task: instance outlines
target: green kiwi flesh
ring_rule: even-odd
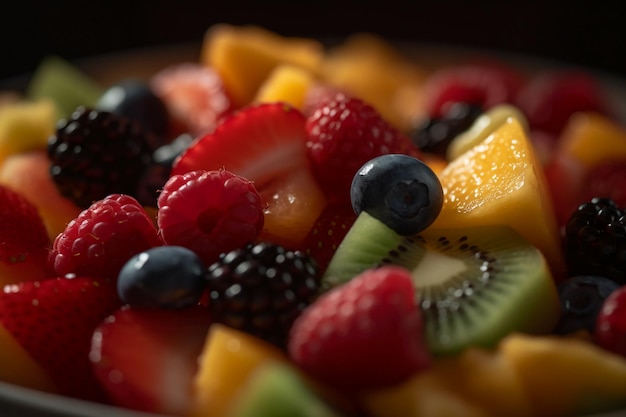
[[[464,229],[428,229],[418,235],[406,237],[400,235],[363,211],[339,246],[322,278],[324,290],[343,284],[366,269],[391,264],[404,266],[411,271],[416,289],[416,299],[422,309],[427,343],[434,356],[454,355],[471,346],[492,348],[506,335],[513,332],[536,334],[550,333],[561,314],[557,290],[542,253],[507,225],[473,227]]]

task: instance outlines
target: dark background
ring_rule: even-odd
[[[147,2],[143,1],[56,1],[37,2],[19,1],[12,4],[13,11],[0,13],[0,79],[28,72],[47,54],[55,53],[69,60],[124,49],[201,40],[206,29],[214,23],[257,24],[285,35],[334,37],[341,38],[355,31],[369,31],[394,39],[441,43],[506,50],[562,60],[626,76],[626,20],[617,2],[607,3],[587,1],[539,4],[528,2],[459,2],[443,1],[394,3],[390,2],[306,2],[274,3],[270,1],[250,3],[205,0],[201,2],[181,0]]]

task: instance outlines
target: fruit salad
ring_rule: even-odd
[[[25,92],[3,92],[0,104],[0,381],[32,390],[136,411],[182,417],[314,416],[318,417],[577,416],[626,409],[626,126],[602,79],[584,70],[550,67],[528,70],[496,56],[468,55],[452,64],[436,65],[372,34],[360,33],[331,45],[307,38],[287,37],[259,27],[222,24],[208,28],[196,59],[173,63],[143,77],[120,76],[107,85],[60,57],[49,57],[37,68]]]

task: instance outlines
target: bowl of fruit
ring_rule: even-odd
[[[626,408],[626,196],[626,84],[616,77],[566,65],[488,51],[391,42],[365,32],[337,42],[283,36],[260,27],[222,24],[209,28],[199,44],[130,52],[73,63],[51,55],[29,77],[6,84],[0,105],[0,401],[4,415],[236,417],[259,416],[392,417],[403,416],[610,416]]]

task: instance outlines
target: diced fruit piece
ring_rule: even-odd
[[[547,183],[541,165],[536,156],[532,145],[521,124],[515,118],[508,118],[505,123],[484,140],[449,163],[439,176],[444,192],[444,201],[442,211],[430,228],[460,228],[483,225],[509,225],[532,244],[539,248],[547,259],[555,279],[562,279],[564,272],[564,261],[561,253],[560,238]]]
[[[594,340],[597,344],[605,349],[626,358],[626,287],[620,287],[608,296],[602,305],[598,313],[593,334]]]
[[[297,66],[286,64],[275,67],[265,81],[261,84],[253,102],[257,103],[268,102],[285,102],[300,110],[303,107],[308,90],[315,81],[314,75],[305,69]]]
[[[288,250],[278,245],[266,242],[249,244],[222,254],[219,260],[209,266],[205,277],[209,298],[209,310],[214,321],[250,333],[279,347],[285,348],[288,334],[293,322],[314,299],[318,293],[320,285],[320,277],[314,261],[302,252]]]
[[[0,165],[0,183],[20,193],[36,206],[46,227],[49,238],[53,240],[64,230],[67,224],[81,212],[81,208],[71,201],[61,195],[56,185],[50,177],[50,162],[44,150],[13,154]]]
[[[104,401],[106,397],[93,372],[89,359],[89,351],[93,332],[103,319],[117,309],[120,305],[113,282],[98,278],[69,276],[7,286],[0,294],[0,323],[45,371],[61,394],[89,400]]]
[[[224,169],[252,181],[260,194],[266,207],[264,211],[264,230],[259,238],[272,241],[287,247],[297,247],[308,233],[315,221],[326,205],[326,198],[314,179],[307,157],[305,144],[306,138],[305,119],[300,111],[284,103],[264,103],[242,109],[224,120],[214,132],[199,138],[175,161],[171,175],[178,175],[195,170],[215,170]]]
[[[409,138],[391,125],[370,105],[360,99],[339,93],[318,107],[314,113],[306,119],[306,149],[315,177],[327,196],[332,200],[350,202],[350,187],[355,174],[366,162],[380,155],[397,153],[417,155],[419,151],[413,145]]]
[[[288,359],[280,349],[271,344],[249,334],[216,323],[211,325],[203,350],[199,357],[199,368],[192,385],[192,399],[188,415],[192,417],[223,417],[233,405],[241,388],[250,377],[254,371],[264,364],[273,361],[281,363],[287,363]]]
[[[32,151],[33,150],[45,150],[47,145],[49,136],[52,135],[55,129],[55,111],[54,104],[49,100],[45,100],[35,101],[37,102],[19,101],[14,104],[5,106],[0,109],[0,165],[7,156],[15,153]]]
[[[22,195],[10,188],[0,184],[0,286],[27,281],[34,281],[42,279],[46,276],[47,255],[50,243],[46,228],[35,206]]]
[[[386,40],[372,33],[354,33],[346,39],[340,45],[330,48],[323,61],[321,79],[326,83],[342,89],[372,105],[382,116],[386,120],[396,128],[402,131],[407,131],[411,125],[411,120],[418,111],[420,105],[421,89],[425,76],[425,70],[409,60],[393,45]]]
[[[553,417],[592,414],[615,409],[626,405],[626,362],[623,357],[611,354],[601,348],[579,338],[551,336],[538,337],[520,334],[513,334],[502,341],[498,349],[512,365],[525,386],[531,402],[533,416]]]
[[[567,124],[570,117],[577,112],[596,112],[602,114],[609,114],[609,105],[600,84],[590,73],[576,70],[566,69],[562,70],[547,70],[532,76],[528,82],[524,84],[514,102],[527,117],[531,128],[544,131],[557,136]]]
[[[439,214],[443,203],[443,191],[440,183],[435,173],[424,163],[418,159],[408,155],[398,154],[389,154],[376,157],[366,163],[357,171],[352,182],[350,193],[353,210],[358,214],[364,211],[380,221],[401,235],[415,235],[430,226]]]
[[[338,417],[342,415],[334,410],[308,386],[298,370],[288,363],[267,361],[255,369],[243,386],[237,396],[233,401],[233,407],[226,413],[225,417]]]
[[[558,289],[562,312],[561,317],[554,330],[555,334],[571,335],[581,331],[592,334],[596,327],[597,316],[607,298],[616,290],[621,286],[607,277],[588,275],[577,275],[569,278],[559,284]]]
[[[398,234],[366,213],[361,213],[337,250],[323,277],[323,287],[334,287],[349,281],[362,271],[381,265],[401,265],[411,272],[424,319],[427,342],[432,353],[437,356],[457,354],[470,346],[493,347],[510,332],[549,333],[559,319],[560,307],[557,290],[544,258],[538,250],[511,228],[503,225],[466,227],[458,229],[428,229],[418,235],[405,237]]]
[[[187,62],[164,68],[150,78],[150,87],[163,102],[168,111],[171,125],[170,134],[175,135],[186,133],[194,136],[211,132],[223,117],[233,110],[233,104],[221,77],[212,67],[193,62]]]
[[[56,393],[57,389],[49,376],[44,370],[3,326],[0,325],[0,352],[0,381],[24,387],[47,392]]]
[[[473,104],[479,106],[486,111],[499,104],[514,103],[515,98],[524,81],[523,77],[513,68],[501,63],[477,63],[468,63],[450,67],[442,67],[434,71],[425,81],[423,87],[423,92],[425,99],[425,111],[428,116],[437,118],[445,114],[446,108],[454,103],[461,102]]]
[[[209,170],[196,170],[177,175],[172,175],[161,190],[158,200],[158,218],[159,232],[165,244],[182,246],[194,251],[207,266],[218,260],[220,254],[239,248],[256,239],[262,229],[264,223],[263,202],[254,184],[246,178],[235,174],[225,169]]]
[[[321,43],[312,39],[292,37],[285,37],[257,26],[238,26],[226,24],[213,25],[206,33],[203,42],[201,54],[201,62],[215,69],[223,80],[226,90],[232,98],[235,108],[241,107],[252,102],[259,88],[275,67],[284,64],[296,65],[315,74],[319,69],[324,52],[324,48]]]
[[[367,404],[369,410],[380,410],[379,415],[407,415],[406,413],[394,414],[390,410],[411,404],[412,408],[419,406],[414,402],[425,403],[434,408],[435,404],[429,404],[434,400],[426,396],[430,393],[426,386],[437,394],[447,396],[454,400],[453,404],[464,404],[468,411],[441,415],[464,415],[470,410],[491,416],[509,416],[523,417],[532,415],[531,405],[522,381],[512,365],[498,351],[470,348],[457,356],[436,360],[430,370],[415,376],[401,385],[376,392],[363,394],[363,402]],[[390,405],[393,398],[395,403],[387,414],[383,414],[384,406]],[[439,414],[425,414],[417,414],[421,416],[439,415]]]
[[[373,417],[403,416],[408,417],[450,417],[454,416],[475,417],[491,417],[491,413],[446,387],[430,372],[422,372],[407,382],[393,387],[369,392],[363,396],[362,401],[369,415]]]
[[[153,247],[161,246],[163,243],[152,220],[139,203],[132,197],[122,194],[112,194],[101,200],[97,201],[71,221],[62,233],[57,236],[49,253],[48,261],[50,269],[60,276],[71,274],[103,277],[116,280],[121,269],[132,256]]]
[[[118,294],[122,302],[133,307],[175,309],[185,308],[198,304],[205,290],[205,265],[196,253],[186,247],[171,245],[165,245],[148,249],[131,257],[122,268],[118,276],[117,285]]]
[[[515,106],[508,104],[501,104],[493,107],[476,118],[472,124],[463,132],[458,135],[451,141],[449,146],[446,151],[446,157],[448,161],[455,159],[462,154],[480,143],[505,123],[508,118],[514,118],[521,124],[525,131],[528,131],[527,121],[524,115]]]
[[[322,382],[336,388],[351,390],[380,388],[401,382],[415,373],[426,370],[431,365],[431,355],[425,342],[422,315],[416,300],[419,296],[414,287],[409,271],[399,266],[387,266],[364,271],[344,285],[332,289],[322,295],[296,319],[291,330],[288,345],[289,356],[297,365]]]
[[[95,373],[105,390],[116,405],[143,411],[173,415],[185,415],[191,400],[191,388],[193,379],[198,367],[198,358],[202,350],[211,322],[209,313],[202,306],[175,310],[153,309],[138,309],[123,307],[104,320],[94,332],[89,356]]]
[[[80,68],[58,56],[48,56],[40,63],[31,80],[26,93],[27,98],[35,101],[44,98],[51,99],[55,104],[58,112],[57,117],[66,117],[79,106],[94,106],[103,93],[103,88]]]

